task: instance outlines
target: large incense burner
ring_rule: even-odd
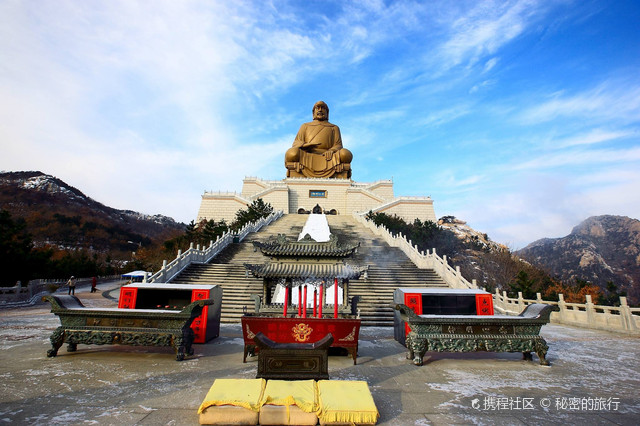
[[[102,345],[170,346],[175,350],[177,360],[181,361],[188,355],[193,355],[192,344],[194,340],[194,333],[191,327],[192,322],[201,314],[204,308],[217,302],[211,299],[201,299],[188,304],[181,310],[103,308],[93,308],[85,307],[76,296],[45,296],[43,300],[51,303],[51,312],[59,317],[61,324],[50,337],[52,347],[47,353],[47,357],[55,357],[63,343],[68,343],[68,352],[76,352],[78,344]]]

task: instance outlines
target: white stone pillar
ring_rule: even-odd
[[[590,327],[594,325],[596,321],[595,314],[596,314],[595,310],[594,305],[592,302],[592,296],[590,295],[586,295],[585,298],[586,298],[585,309],[587,317],[587,322]]]
[[[562,322],[566,322],[566,304],[564,300],[564,295],[562,294],[558,294],[559,302],[558,300],[559,314],[559,322],[564,323]]]
[[[635,331],[639,328],[636,325],[635,319],[632,314],[627,302],[627,298],[623,296],[620,296],[620,314],[622,321],[622,325],[625,330]]]

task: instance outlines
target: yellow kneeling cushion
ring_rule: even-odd
[[[348,425],[354,424],[359,425],[372,425],[376,424],[379,415],[366,381],[359,381],[321,380],[317,382],[318,396],[320,411],[318,416],[321,425],[339,425],[343,424]]]
[[[258,424],[261,401],[266,383],[265,379],[216,379],[198,410],[200,424],[223,425],[254,425]]]
[[[260,411],[259,419],[260,425],[289,425],[312,426],[317,424],[318,419],[316,413],[318,410],[316,385],[314,380],[287,381],[281,380],[268,380],[262,399],[262,407]]]
[[[254,425],[258,424],[271,425],[279,424],[290,425],[315,425],[319,419],[321,425],[375,425],[379,416],[378,412],[366,382],[358,381],[321,380],[316,383],[312,380],[298,381],[289,381],[271,380],[267,383],[264,379],[217,379],[212,386],[199,409],[200,424],[225,425]]]

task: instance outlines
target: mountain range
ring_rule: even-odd
[[[98,251],[116,251],[129,252],[141,246],[147,246],[155,242],[162,242],[184,232],[185,225],[165,216],[159,215],[147,215],[128,210],[120,210],[109,207],[92,199],[76,188],[53,176],[37,171],[22,171],[18,172],[0,172],[0,209],[7,210],[14,219],[24,219],[35,246],[52,245],[64,249],[72,249],[83,248]]]
[[[630,303],[640,302],[640,220],[622,216],[604,215],[590,217],[574,227],[570,234],[561,238],[546,238],[538,240],[517,251],[517,255],[531,263],[541,267],[553,276],[560,278],[563,282],[587,281],[604,289],[610,281],[627,293]]]

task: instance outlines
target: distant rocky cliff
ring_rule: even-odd
[[[552,276],[556,276],[567,282],[583,279],[604,288],[609,280],[628,293],[630,303],[640,303],[640,220],[622,216],[603,215],[588,218],[573,229],[571,233],[565,237],[552,239],[547,238],[536,241],[516,252],[518,256],[548,271]]]

